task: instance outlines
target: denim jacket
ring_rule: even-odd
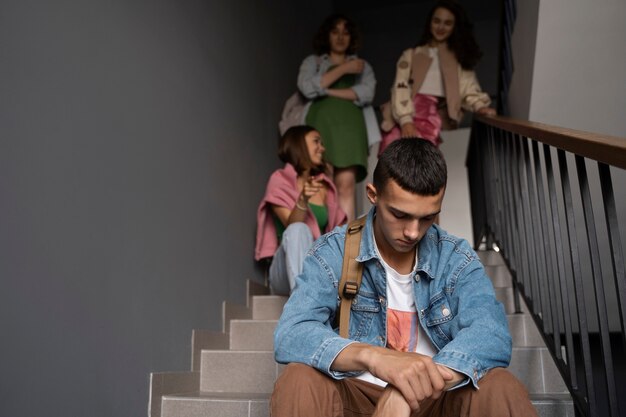
[[[468,376],[461,386],[471,382],[476,388],[480,379],[491,368],[509,366],[512,344],[503,305],[496,300],[492,285],[481,263],[467,241],[449,235],[434,224],[419,243],[418,262],[412,274],[415,303],[420,324],[438,351],[432,360]],[[285,306],[274,335],[275,357],[279,363],[299,362],[313,367],[336,379],[355,376],[362,372],[343,372],[331,370],[331,365],[339,353],[351,343],[359,342],[386,347],[386,274],[376,253],[373,231],[374,208],[371,209],[362,235],[358,261],[364,263],[362,284],[351,308],[349,339],[341,338],[334,324],[339,308],[338,283],[340,279],[344,248],[345,226],[336,228],[318,239],[305,258],[302,273],[296,278],[296,286]]]

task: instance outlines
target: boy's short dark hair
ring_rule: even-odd
[[[373,175],[373,183],[378,193],[382,195],[389,179],[393,179],[401,188],[412,193],[425,196],[432,196],[438,194],[447,183],[447,170],[444,158],[439,149],[426,140],[415,138],[407,138],[394,141],[386,148],[380,156]]]

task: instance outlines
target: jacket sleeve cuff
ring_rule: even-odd
[[[371,103],[371,94],[368,94],[369,88],[366,86],[359,85],[355,85],[351,87],[357,97],[354,101],[355,105],[362,107],[370,103]]]
[[[401,126],[407,123],[412,123],[413,121],[413,116],[411,115],[405,115],[407,116],[403,116],[399,117],[398,122],[399,125]]]
[[[467,384],[471,381],[474,387],[478,389],[478,382],[487,371],[474,359],[463,352],[449,351],[444,350],[436,354],[433,358],[435,362],[450,368],[469,377],[466,381],[459,384],[451,389],[456,389]]]
[[[357,105],[362,107],[368,105],[372,102],[374,98],[376,85],[376,80],[372,69],[366,62],[365,67],[363,72],[359,78],[359,80],[352,88],[358,98],[353,102]]]
[[[339,337],[335,337],[326,340],[315,353],[311,364],[316,368],[324,372],[328,375],[335,379],[341,379],[358,375],[363,372],[357,371],[346,372],[331,370],[332,364],[341,351],[351,344],[355,343],[355,341],[350,340]]]

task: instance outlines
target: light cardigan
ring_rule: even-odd
[[[397,64],[395,81],[391,90],[391,98],[390,105],[383,105],[383,121],[380,126],[384,132],[391,130],[396,123],[401,126],[406,123],[412,122],[414,111],[412,98],[418,92],[432,61],[427,46],[419,46],[404,51]],[[444,130],[456,127],[463,115],[462,110],[475,112],[491,103],[489,96],[481,90],[474,71],[463,69],[445,43],[438,46],[440,67],[444,84],[447,113],[441,114]]]
[[[271,208],[272,205],[293,209],[300,194],[297,184],[297,172],[291,164],[287,163],[284,168],[276,170],[270,177],[267,185],[265,194],[257,210],[257,229],[255,255],[256,260],[274,256],[279,244]],[[328,176],[322,174],[322,178],[327,188],[326,200],[325,204],[328,210],[328,222],[324,233],[329,232],[335,227],[345,222],[347,217],[338,204],[336,188]],[[309,208],[306,214],[304,223],[308,225],[315,240],[322,235],[316,219]]]

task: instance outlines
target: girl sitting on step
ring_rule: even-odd
[[[310,126],[295,126],[288,129],[279,141],[278,157],[286,164],[283,168],[277,170],[271,175],[267,184],[266,191],[257,211],[257,230],[255,256],[256,261],[272,257],[269,273],[270,287],[275,294],[289,295],[295,284],[295,278],[301,272],[304,256],[316,238],[346,221],[346,213],[339,207],[336,189],[331,179],[327,175],[327,166],[322,155],[325,149],[319,132]]]

